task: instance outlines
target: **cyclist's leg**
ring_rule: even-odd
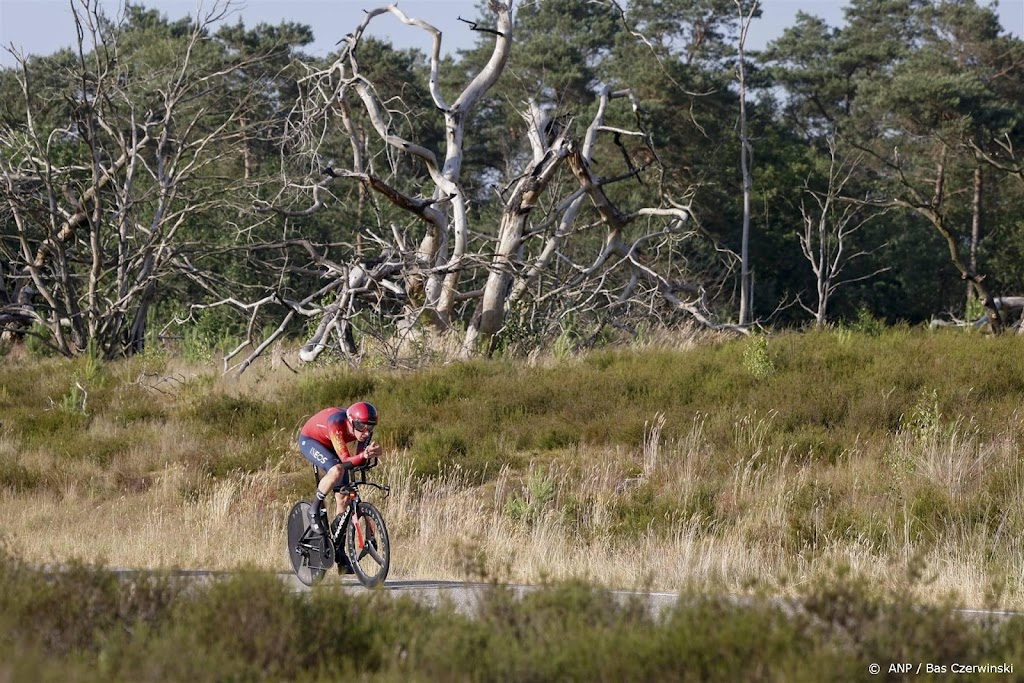
[[[348,502],[348,489],[350,482],[350,472],[342,467],[342,474],[336,484],[332,487],[334,491],[336,499],[336,511],[341,514]]]
[[[338,526],[344,522],[344,516],[349,503],[350,483],[350,474],[349,470],[344,470],[342,478],[334,488],[336,503],[336,515],[331,527],[332,533],[338,533],[339,537],[337,542],[335,559],[340,573],[345,574],[352,573],[349,561],[343,549],[345,529],[338,530]]]
[[[328,494],[345,474],[344,469],[337,455],[332,448],[313,439],[300,435],[298,442],[299,449],[304,457],[325,472],[317,487],[317,494],[310,509],[310,522],[318,528],[323,517],[323,502]]]

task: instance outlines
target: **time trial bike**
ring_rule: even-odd
[[[390,566],[390,542],[385,522],[378,508],[361,498],[360,488],[371,487],[383,492],[386,498],[390,493],[390,487],[367,480],[367,472],[379,463],[375,457],[365,465],[351,469],[349,484],[341,489],[344,501],[336,511],[327,533],[318,533],[310,526],[308,513],[311,503],[306,500],[296,501],[290,512],[287,525],[288,549],[294,572],[299,581],[308,586],[318,584],[336,563],[340,574],[354,574],[362,585],[369,588],[375,587],[385,582]],[[320,478],[319,469],[314,466],[314,478],[318,485]]]

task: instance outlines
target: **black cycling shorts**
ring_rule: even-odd
[[[298,441],[299,450],[306,459],[325,472],[342,462],[331,446],[323,444],[315,439],[300,434]],[[349,470],[345,468],[342,478],[334,488],[335,492],[349,484]]]

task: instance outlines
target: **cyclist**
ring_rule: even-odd
[[[327,527],[324,502],[330,491],[334,490],[339,507],[345,503],[340,490],[349,484],[349,469],[363,465],[369,459],[380,457],[381,451],[380,444],[371,442],[378,419],[376,408],[368,402],[358,402],[345,409],[332,407],[321,410],[308,419],[300,431],[298,442],[299,449],[304,457],[325,472],[318,485],[315,499],[309,510],[310,522],[314,532],[322,534]],[[355,442],[354,451],[350,454],[349,446]]]

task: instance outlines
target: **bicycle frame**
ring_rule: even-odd
[[[390,486],[368,481],[366,475],[368,470],[377,466],[378,461],[375,457],[372,461],[351,470],[348,484],[343,486],[339,493],[348,488],[344,510],[336,509],[335,520],[341,518],[338,524],[330,523],[332,541],[337,548],[350,517],[354,517],[358,548],[362,550],[365,541],[361,527],[358,523],[358,506],[362,499],[359,493],[359,486],[370,486],[383,492],[386,499],[390,494]],[[321,479],[320,471],[318,467],[314,465],[313,470],[315,486],[318,486]],[[358,473],[359,479],[355,480],[351,475],[353,472]]]

